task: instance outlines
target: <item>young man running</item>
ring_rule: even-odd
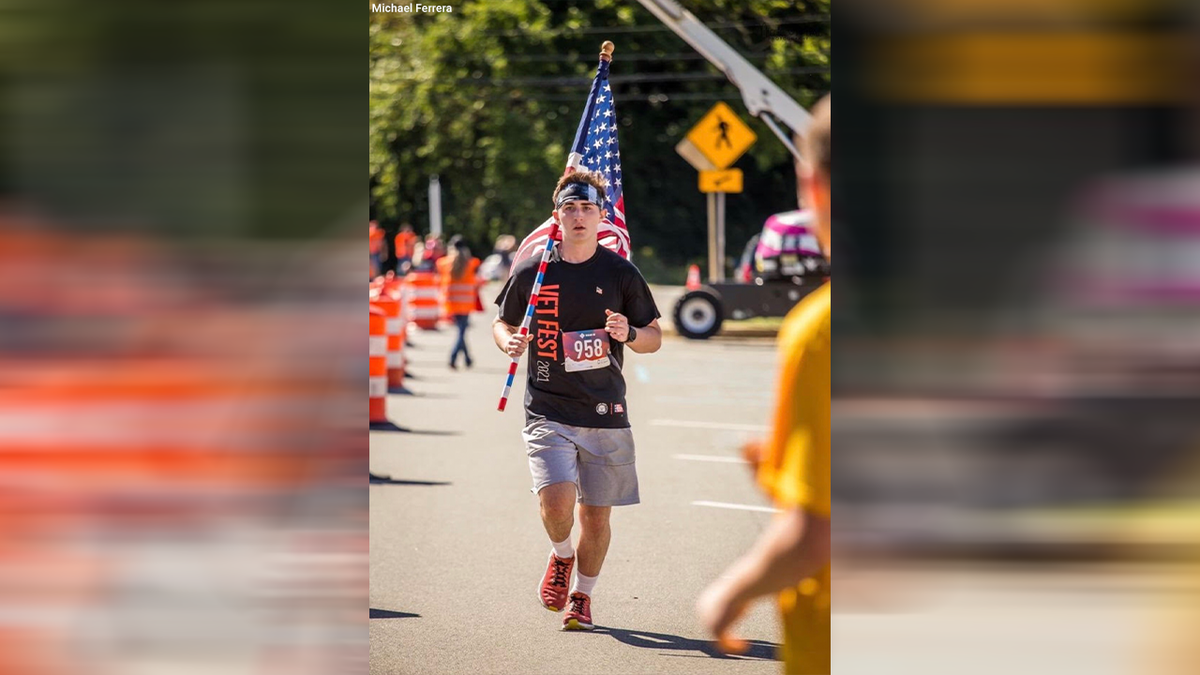
[[[660,315],[646,282],[633,264],[597,243],[597,228],[606,214],[602,207],[606,191],[600,176],[579,171],[560,178],[553,194],[554,214],[562,233],[562,242],[555,247],[536,302],[528,336],[518,336],[541,259],[536,256],[519,263],[495,302],[501,308],[492,328],[497,347],[513,358],[530,349],[525,401],[526,421],[523,436],[543,524],[553,546],[538,592],[541,605],[557,613],[570,606],[563,620],[563,630],[592,630],[591,596],[609,546],[611,507],[639,503],[634,442],[630,428],[622,370],[625,347],[639,353],[654,353],[661,345]],[[580,531],[577,546],[571,540],[577,500]]]

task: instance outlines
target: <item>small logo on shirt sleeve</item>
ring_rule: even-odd
[[[605,403],[600,403],[596,405],[595,411],[600,415],[604,415],[608,413],[608,405]]]
[[[595,290],[596,290],[596,293],[601,295],[603,294],[603,290],[601,287],[597,286]]]
[[[623,414],[624,412],[623,405],[619,403],[613,403],[612,409],[614,414]]]

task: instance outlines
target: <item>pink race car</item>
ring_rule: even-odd
[[[705,339],[717,333],[725,319],[740,320],[756,317],[782,317],[803,297],[824,283],[830,274],[830,267],[811,228],[811,214],[805,211],[791,211],[773,215],[768,218],[761,233],[750,240],[735,273],[733,281],[701,284],[697,280],[677,302],[673,314],[674,325],[679,334],[692,339]]]
[[[754,254],[752,274],[746,281],[752,281],[755,275],[766,280],[778,280],[790,277],[828,276],[829,270],[818,241],[810,228],[811,212],[798,210],[774,214],[766,220]]]

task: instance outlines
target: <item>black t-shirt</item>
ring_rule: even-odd
[[[624,345],[605,334],[606,309],[625,315],[634,328],[644,327],[660,316],[648,286],[636,267],[619,255],[599,245],[596,254],[583,263],[573,264],[560,260],[557,246],[547,268],[528,331],[535,336],[527,348],[528,370],[525,403],[527,423],[538,418],[588,428],[629,428],[622,371]],[[536,255],[520,263],[496,299],[501,320],[513,326],[521,326],[541,259]],[[607,364],[600,354],[607,350]]]

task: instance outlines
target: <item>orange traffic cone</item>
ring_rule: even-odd
[[[700,269],[698,265],[694,264],[689,266],[686,284],[686,289],[690,291],[699,289],[701,285]]]

